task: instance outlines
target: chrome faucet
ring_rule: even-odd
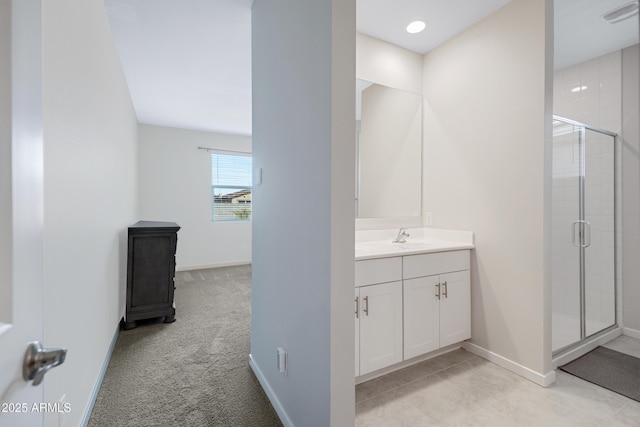
[[[410,235],[405,228],[400,228],[397,237],[391,242],[394,243],[405,243],[406,241],[406,237],[407,239]]]

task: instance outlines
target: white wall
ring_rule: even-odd
[[[137,124],[127,86],[115,48],[103,4],[101,0],[56,0],[43,3],[43,121],[44,141],[45,313],[45,342],[48,347],[62,346],[68,348],[68,356],[64,365],[47,374],[45,382],[45,402],[58,402],[64,393],[73,410],[66,415],[66,425],[80,425],[113,337],[124,310],[124,294],[126,275],[126,227],[136,219],[136,146]],[[57,414],[46,414],[46,425],[57,425]]]
[[[422,94],[422,55],[397,46],[373,37],[360,33],[356,33],[356,78],[390,87],[415,93]]]
[[[211,155],[197,147],[203,147],[251,152],[251,136],[228,135],[140,124],[138,128],[138,173],[139,184],[138,197],[139,219],[177,222],[181,228],[178,233],[177,268],[181,270],[247,263],[251,263],[251,222],[212,222],[211,217]]]
[[[550,183],[544,176],[550,173],[550,151],[552,86],[552,3],[535,0],[515,0],[474,26],[424,56],[424,92],[425,102],[424,143],[424,190],[426,210],[433,212],[433,225],[437,228],[475,231],[476,245],[472,261],[472,344],[534,371],[537,381],[551,371],[550,296],[548,254],[550,231]]]
[[[354,345],[353,320],[354,171],[355,51],[355,2],[343,0],[262,0],[254,2],[252,18],[253,104],[253,167],[263,169],[263,183],[253,187],[253,274],[251,344],[252,366],[285,425],[310,426],[345,426],[354,424]],[[288,371],[286,376],[276,370],[276,349],[282,345],[288,353]],[[297,203],[289,209],[282,211],[282,197],[296,196]]]
[[[622,67],[623,83],[622,108],[623,112],[621,136],[622,140],[622,153],[621,157],[622,165],[622,258],[623,304],[624,326],[635,331],[640,338],[640,262],[640,214],[640,149],[640,83],[640,44],[622,50]]]

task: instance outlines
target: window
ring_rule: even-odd
[[[211,175],[212,217],[212,221],[251,221],[252,174],[252,159],[250,155],[238,154],[227,154],[211,153]]]

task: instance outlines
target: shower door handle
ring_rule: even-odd
[[[585,248],[591,246],[591,227],[589,222],[583,220],[573,221],[572,228],[572,242],[573,246],[577,247],[581,247]],[[577,243],[576,241],[576,234],[580,237]],[[578,226],[578,232],[576,233],[576,226]]]
[[[580,247],[580,243],[578,242],[577,244],[576,239],[576,226],[579,226],[580,222],[581,221],[574,221],[572,224],[572,242],[573,246],[578,247]]]
[[[589,222],[585,221],[583,221],[584,227],[584,234],[585,232],[583,248],[584,247],[589,247],[591,244],[591,226]]]

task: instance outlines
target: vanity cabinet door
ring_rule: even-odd
[[[359,374],[363,375],[399,362],[403,361],[402,334],[403,315],[402,281],[367,286],[359,288],[359,341],[360,365]]]
[[[430,276],[404,280],[404,360],[435,350],[439,348],[439,311],[438,288],[440,275]]]
[[[440,346],[442,347],[463,341],[471,337],[470,312],[470,273],[468,269],[464,271],[455,272],[440,275],[441,291],[442,295],[440,301]]]

